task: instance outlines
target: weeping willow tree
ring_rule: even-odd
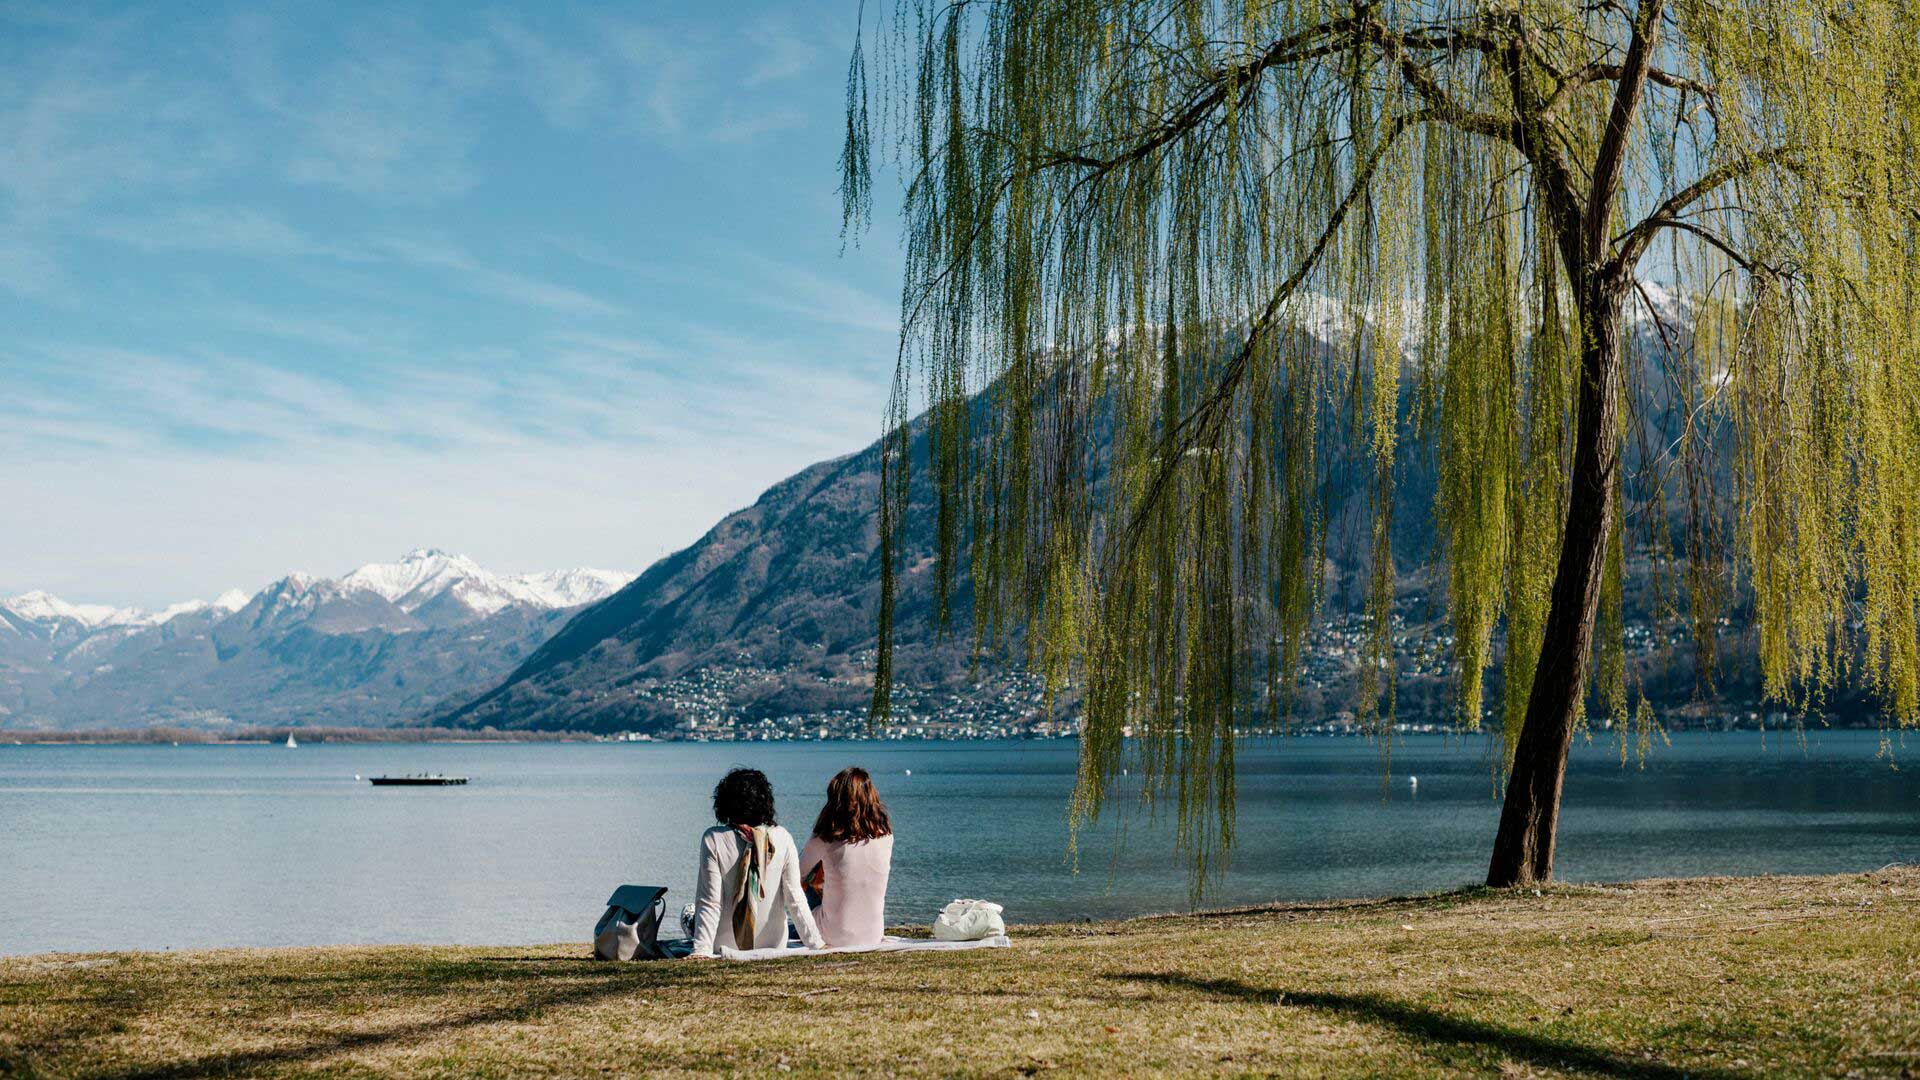
[[[1082,821],[1112,798],[1125,762],[1150,798],[1176,806],[1180,841],[1203,867],[1234,842],[1234,731],[1286,712],[1322,599],[1328,434],[1366,463],[1372,589],[1357,711],[1375,734],[1388,733],[1394,679],[1392,514],[1430,510],[1395,505],[1395,446],[1425,439],[1440,465],[1434,502],[1463,724],[1500,716],[1507,755],[1505,801],[1487,880],[1497,885],[1550,879],[1565,762],[1591,692],[1623,711],[1620,596],[1625,551],[1661,540],[1670,495],[1691,506],[1686,559],[1699,563],[1713,515],[1725,511],[1768,696],[1808,710],[1844,678],[1868,686],[1898,726],[1920,720],[1920,256],[1915,144],[1920,111],[1920,6],[1904,0],[901,0],[863,30],[849,73],[843,192],[852,228],[869,217],[875,139],[906,180],[904,326],[883,483],[883,631],[874,709],[890,700],[892,599],[908,493],[909,404],[929,401],[927,465],[937,497],[939,612],[968,573],[979,642],[1019,641],[1050,683],[1080,690],[1083,734],[1075,813]],[[1678,411],[1683,429],[1626,464],[1636,417],[1656,394]],[[1706,636],[1732,590],[1696,565],[1678,591]],[[1632,327],[1651,318],[1672,344],[1647,372],[1631,361]],[[1675,327],[1650,292],[1687,297],[1691,324]],[[1498,662],[1505,704],[1483,702],[1482,676]],[[1632,500],[1648,527],[1626,537]]]

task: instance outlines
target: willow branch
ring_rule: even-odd
[[[1188,413],[1164,440],[1157,467],[1143,499],[1130,516],[1125,542],[1114,551],[1133,549],[1152,512],[1163,497],[1174,471],[1181,465],[1189,451],[1216,437],[1227,413],[1226,406],[1236,392],[1262,339],[1268,334],[1282,309],[1316,268],[1322,255],[1340,230],[1348,213],[1366,192],[1382,160],[1401,134],[1416,124],[1446,121],[1437,111],[1425,110],[1397,117],[1383,132],[1380,140],[1338,204],[1333,209],[1320,235],[1290,275],[1276,288],[1205,400]]]
[[[1661,227],[1684,231],[1699,237],[1728,256],[1743,270],[1750,274],[1755,274],[1762,268],[1750,258],[1737,250],[1726,240],[1713,232],[1687,221],[1675,219],[1670,219],[1657,224]]]
[[[1068,164],[1092,168],[1103,173],[1140,159],[1197,128],[1201,121],[1224,103],[1230,89],[1255,81],[1268,69],[1337,53],[1351,45],[1351,33],[1362,21],[1352,17],[1326,22],[1274,42],[1257,57],[1218,73],[1191,97],[1189,103],[1159,125],[1148,137],[1114,157],[1103,158],[1076,151],[1064,151],[1047,157],[1034,165],[1035,171]]]
[[[1613,240],[1612,245],[1617,251],[1612,263],[1620,268],[1633,265],[1658,229],[1682,225],[1677,216],[1689,206],[1726,184],[1774,164],[1790,164],[1795,158],[1794,148],[1781,146],[1755,152],[1715,167],[1669,198],[1638,224]]]
[[[1243,95],[1267,70],[1335,54],[1360,43],[1379,45],[1388,58],[1395,61],[1429,107],[1448,110],[1448,122],[1479,134],[1510,140],[1510,126],[1489,114],[1475,113],[1449,98],[1407,53],[1411,52],[1452,52],[1464,49],[1491,52],[1504,45],[1504,38],[1483,31],[1426,27],[1397,32],[1366,13],[1366,5],[1359,5],[1360,14],[1322,23],[1273,42],[1257,57],[1215,74],[1177,111],[1140,142],[1109,158],[1078,151],[1063,151],[1047,156],[1035,165],[1036,170],[1071,164],[1106,172],[1140,159],[1195,129],[1211,113],[1225,103],[1231,88],[1241,88]]]
[[[1407,82],[1438,118],[1461,130],[1510,143],[1518,147],[1512,123],[1494,115],[1469,109],[1451,96],[1411,55],[1412,50],[1424,51],[1441,47],[1430,43],[1414,44],[1425,39],[1395,32],[1377,20],[1367,19],[1362,32],[1380,46],[1386,58],[1396,64]],[[1490,37],[1476,38],[1491,45],[1499,43]]]
[[[1603,81],[1620,81],[1625,75],[1624,65],[1595,63],[1585,66],[1571,73],[1561,80],[1553,93],[1542,107],[1547,115],[1556,112],[1582,87]],[[1717,88],[1714,84],[1701,82],[1656,68],[1646,70],[1646,81],[1665,87],[1692,92],[1711,102],[1717,100]]]

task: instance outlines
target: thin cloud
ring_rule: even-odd
[[[18,240],[0,240],[0,287],[29,298],[46,302],[71,303],[73,295],[72,286],[64,270],[49,254],[37,247]]]
[[[286,342],[318,346],[334,354],[347,353],[362,357],[379,356],[397,358],[413,334],[406,326],[362,312],[338,312],[332,315],[310,315],[264,307],[223,296],[213,305],[220,323],[250,335]]]
[[[19,330],[0,352],[0,499],[33,504],[46,523],[0,531],[0,565],[20,583],[126,602],[167,601],[306,565],[324,571],[438,542],[504,567],[646,563],[808,462],[866,446],[880,431],[897,316],[874,257],[834,264],[829,175],[798,185],[764,178],[830,164],[782,132],[830,133],[841,89],[831,52],[781,21],[728,12],[431,9],[410,17],[273,6],[186,12],[145,8],[69,20],[7,4],[0,12],[0,168],[0,303],[15,306]]]
[[[838,453],[869,440],[874,422],[859,406],[878,392],[868,380],[821,371],[795,372],[790,346],[710,327],[687,327],[677,341],[564,333],[530,352],[492,350],[415,362],[307,370],[219,350],[173,353],[73,344],[42,344],[14,356],[9,365],[14,381],[25,388],[0,404],[0,444],[12,460],[64,461],[72,450],[27,437],[19,421],[34,420],[41,435],[54,426],[69,443],[194,453],[252,444],[278,455],[325,458],[347,447],[436,448],[455,455],[508,446],[545,459],[584,444],[785,447],[791,464],[805,463],[797,454]],[[795,414],[816,418],[803,431],[791,429]]]
[[[687,42],[674,43],[647,26],[610,21],[601,24],[601,37],[626,79],[627,110],[647,120],[642,129],[659,136],[678,137],[689,128],[693,116],[697,83],[702,81],[699,68],[690,57]]]
[[[479,181],[470,157],[477,140],[476,124],[464,114],[474,94],[486,87],[492,76],[490,51],[482,41],[439,44],[417,26],[402,22],[384,31],[367,30],[350,46],[350,53],[327,66],[301,96],[301,104],[281,106],[280,114],[295,125],[297,134],[286,168],[295,181],[335,186],[364,194],[410,196],[463,194]]]
[[[142,454],[105,471],[91,458],[76,457],[42,467],[32,477],[15,470],[0,471],[0,500],[36,509],[0,532],[0,560],[11,591],[42,588],[73,599],[157,607],[189,597],[208,598],[237,585],[250,591],[299,568],[333,575],[374,559],[390,559],[425,543],[460,551],[495,569],[516,572],[585,565],[639,568],[695,539],[752,495],[792,470],[775,452],[720,453],[692,448],[589,446],[576,449],[564,470],[509,446],[458,457],[420,449],[344,449],[320,459],[257,456],[233,460],[179,453]],[[75,557],[73,537],[97,538],[102,550],[90,558]]]
[[[391,237],[324,243],[276,215],[244,207],[199,207],[146,218],[122,218],[95,226],[94,235],[138,248],[160,251],[215,252],[267,259],[314,258],[352,263],[396,262],[436,272],[439,283],[454,291],[572,314],[608,315],[618,309],[588,292],[486,264],[456,246],[413,238]],[[34,252],[22,249],[15,275],[8,274],[8,249],[0,246],[0,286],[10,285],[13,275],[30,282],[41,268],[28,261]]]
[[[798,108],[788,107],[750,109],[730,109],[716,122],[707,129],[707,139],[713,143],[738,145],[755,141],[767,135],[805,127],[808,121],[807,114]]]
[[[559,46],[524,26],[519,20],[498,15],[489,23],[492,37],[509,59],[518,89],[536,103],[552,125],[562,128],[580,128],[605,100],[606,84],[600,59],[586,52]]]
[[[827,276],[802,266],[751,252],[740,252],[739,259],[761,271],[763,285],[751,293],[752,300],[763,305],[818,321],[876,333],[896,334],[900,323],[900,309],[897,301],[885,299],[838,278]]]
[[[581,314],[608,315],[619,310],[612,305],[583,291],[541,280],[524,274],[487,266],[456,247],[415,240],[389,239],[377,243],[379,248],[401,260],[420,267],[449,272],[442,280],[454,289],[492,298],[508,300],[557,311]]]
[[[148,250],[223,252],[264,257],[319,256],[349,258],[351,253],[339,246],[319,243],[275,214],[248,207],[190,207],[164,215],[142,218],[124,218],[103,222],[94,228],[98,236]]]
[[[751,30],[745,35],[747,46],[757,60],[744,81],[746,86],[753,87],[792,78],[806,72],[818,62],[821,50],[790,30],[770,24],[764,24]]]
[[[203,180],[236,160],[235,141],[217,118],[205,91],[195,87],[162,86],[146,75],[126,73],[112,39],[6,65],[0,77],[0,144],[8,148],[0,158],[0,192],[15,224],[43,222],[75,210],[100,197],[137,189],[182,187]]]

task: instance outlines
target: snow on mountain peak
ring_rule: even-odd
[[[372,591],[410,613],[447,594],[478,614],[489,615],[515,604],[546,608],[565,608],[596,601],[621,588],[636,575],[614,571],[585,568],[513,576],[497,575],[482,568],[473,559],[434,548],[419,548],[407,553],[398,563],[368,563],[339,580],[343,589]]]
[[[419,548],[409,552],[397,563],[373,563],[362,566],[339,579],[345,589],[371,591],[409,612],[465,580],[490,580],[491,576],[470,559],[430,548]]]
[[[238,590],[230,590],[211,603],[200,600],[182,601],[153,612],[137,608],[119,608],[108,605],[70,603],[42,590],[36,590],[0,600],[0,606],[20,618],[32,622],[50,622],[71,621],[91,630],[120,627],[139,628],[161,625],[181,615],[217,608],[224,613],[236,612],[248,602],[248,595]]]
[[[75,617],[75,607],[44,591],[34,590],[7,599],[3,602],[9,610],[25,618],[40,618]]]
[[[512,581],[540,597],[547,607],[568,607],[600,600],[620,590],[637,576],[629,573],[588,568],[522,575]]]
[[[178,616],[208,610],[212,605],[205,601],[199,600],[191,600],[172,604],[151,615],[148,621],[154,625],[162,624]]]
[[[288,574],[264,587],[253,597],[249,599],[249,605],[258,605],[261,611],[309,606],[316,600],[312,595],[321,580],[309,573],[296,571]]]
[[[93,604],[72,604],[40,589],[0,600],[0,607],[22,621],[47,624],[75,623],[89,632],[112,628],[134,629],[158,626],[182,615],[211,611],[223,617],[241,610],[257,599],[268,608],[300,611],[354,593],[373,593],[410,614],[446,594],[476,616],[490,616],[514,604],[547,610],[573,607],[603,599],[626,585],[636,574],[587,568],[509,576],[492,574],[467,557],[432,548],[416,548],[396,562],[366,564],[336,580],[301,572],[290,573],[252,595],[237,589],[225,591],[212,601],[192,600],[171,605],[155,612]]]
[[[137,625],[148,621],[151,617],[137,609],[112,607],[108,605],[86,604],[72,604],[42,590],[33,590],[8,599],[0,604],[21,618],[32,621],[70,620],[91,628],[120,625]]]
[[[1692,295],[1656,281],[1640,281],[1627,298],[1626,319],[1631,326],[1644,326],[1653,323],[1656,317],[1674,326],[1690,326],[1697,301]]]

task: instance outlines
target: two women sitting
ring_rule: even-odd
[[[892,851],[892,833],[887,814],[865,769],[842,769],[828,785],[827,799],[804,850],[798,850],[790,833],[776,822],[772,785],[759,769],[734,769],[715,788],[713,802],[717,825],[702,834],[695,902],[692,957],[714,957],[718,947],[746,950],[785,947],[790,917],[802,943],[810,948],[877,945],[884,931],[884,904]],[[816,897],[817,908],[809,905],[809,893]]]

